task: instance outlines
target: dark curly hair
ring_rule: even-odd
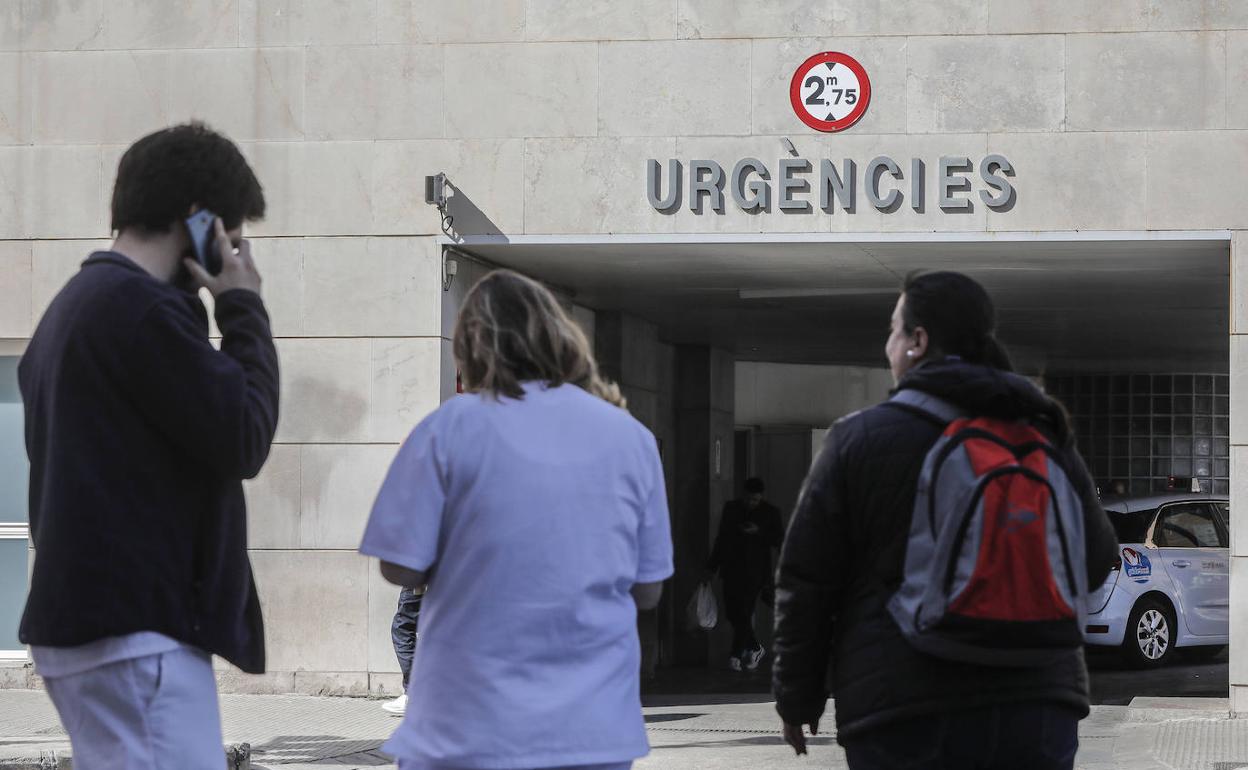
[[[194,203],[209,210],[222,219],[226,229],[233,229],[243,222],[261,219],[266,211],[262,187],[236,145],[201,122],[191,122],[157,131],[135,142],[121,157],[111,203],[111,228],[118,232],[136,226],[152,231],[167,232],[170,224],[184,219]]]

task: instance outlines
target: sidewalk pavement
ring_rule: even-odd
[[[323,770],[327,767],[354,768],[395,768],[378,749],[400,721],[382,711],[377,700],[304,696],[226,695],[221,697],[226,746],[250,743],[253,770]],[[809,757],[798,760],[780,738],[774,708],[764,695],[649,696],[645,712],[653,751],[650,756],[636,763],[637,770],[845,768],[844,758],[831,733],[812,739]],[[1234,770],[1248,767],[1248,720],[1229,719],[1227,700],[1138,698],[1129,706],[1097,706],[1080,727],[1081,747],[1076,766],[1085,770]],[[50,701],[41,691],[0,690],[0,770],[51,770],[71,767],[69,746]]]

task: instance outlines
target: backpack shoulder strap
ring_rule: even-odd
[[[908,411],[917,411],[945,425],[968,415],[965,411],[947,401],[918,390],[908,388],[899,391],[891,397],[887,403],[903,407],[908,407]]]

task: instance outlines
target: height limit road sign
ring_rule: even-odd
[[[864,115],[870,100],[871,88],[867,73],[860,63],[849,55],[838,52],[823,52],[811,56],[796,69],[791,82],[790,95],[793,108],[799,118],[808,126],[822,132],[839,132],[853,125]]]

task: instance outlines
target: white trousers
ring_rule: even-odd
[[[71,739],[74,770],[221,770],[225,764],[218,700],[210,655],[192,648],[183,647],[169,652],[125,660],[91,669],[79,674],[46,679],[47,690]]]

